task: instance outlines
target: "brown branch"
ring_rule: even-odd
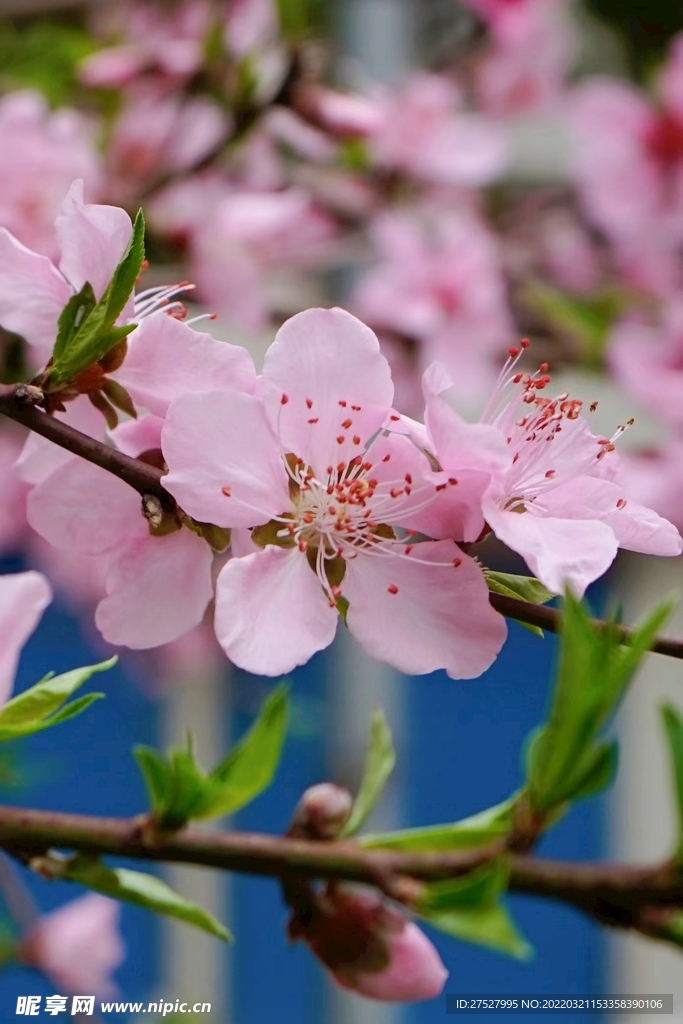
[[[561,611],[550,607],[537,605],[491,591],[489,597],[491,605],[502,614],[517,621],[538,627],[549,632],[556,633],[561,632],[562,620]],[[652,652],[683,660],[683,641],[670,638],[661,637],[656,639],[651,648]],[[622,627],[619,632],[624,643],[629,644],[633,631],[627,627]],[[597,627],[604,627],[608,624],[603,620],[593,619],[592,623]]]
[[[40,390],[26,385],[0,385],[0,413],[67,450],[113,474],[142,494],[158,497],[166,510],[171,511],[175,506],[173,499],[161,484],[162,472],[156,468],[129,456],[100,441],[90,437],[61,420],[38,409],[36,403],[43,399]]]
[[[501,855],[505,848],[498,843],[475,851],[402,852],[393,850],[365,849],[352,841],[320,841],[235,832],[212,833],[190,828],[150,840],[148,818],[113,819],[0,806],[0,846],[27,864],[55,847],[98,855],[105,854],[149,862],[175,862],[282,879],[335,879],[368,884],[409,903],[419,895],[423,883],[461,876]],[[671,938],[666,932],[666,920],[683,902],[683,874],[671,864],[648,866],[554,862],[526,855],[510,854],[510,891],[567,903],[604,924],[638,930],[654,937]]]

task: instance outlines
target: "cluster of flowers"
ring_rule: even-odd
[[[27,520],[39,535],[73,559],[78,553],[88,560],[105,590],[94,619],[105,640],[132,648],[150,648],[174,641],[200,623],[215,594],[215,636],[230,660],[250,672],[273,676],[288,672],[331,643],[340,617],[370,655],[412,675],[444,669],[454,678],[476,678],[492,663],[506,638],[505,620],[490,606],[486,576],[472,549],[492,533],[524,557],[531,571],[555,594],[570,586],[578,594],[607,570],[620,547],[662,555],[678,555],[683,548],[677,529],[654,512],[628,498],[619,482],[614,440],[593,435],[578,403],[565,394],[547,398],[547,366],[532,374],[519,367],[527,341],[510,354],[479,423],[467,423],[449,402],[452,381],[443,365],[435,362],[424,375],[424,424],[396,411],[390,367],[372,330],[342,309],[310,309],[282,325],[258,375],[246,349],[216,340],[180,320],[166,288],[136,296],[125,357],[85,379],[84,392],[115,386],[119,404],[136,415],[105,433],[105,422],[83,393],[65,405],[67,421],[164,471],[163,486],[178,504],[171,510],[157,500],[143,499],[122,480],[33,434],[17,462],[17,473],[28,489]],[[56,227],[62,250],[59,266],[24,247],[6,231],[0,234],[0,322],[21,334],[43,359],[65,302],[88,280],[101,297],[133,232],[129,217],[118,208],[84,204],[79,183],[68,195]]]

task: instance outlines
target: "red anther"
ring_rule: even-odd
[[[396,498],[400,496],[404,493],[404,489],[394,488],[393,487],[390,491],[390,496],[395,499]]]
[[[597,445],[605,446],[609,444],[610,443],[608,439],[599,439],[597,443],[599,444]]]
[[[521,381],[523,376],[520,372],[512,378],[512,382],[515,384],[519,384]]]
[[[540,365],[539,370],[542,374],[548,373],[547,372],[549,368],[549,363],[545,362]]]
[[[308,423],[312,425],[316,424],[319,422],[319,418],[315,417],[317,418],[312,418],[308,420]]]
[[[352,405],[352,410],[356,412],[360,412],[361,410],[361,406],[356,405]]]
[[[620,510],[624,508],[627,504],[626,500],[622,498],[618,500],[616,504],[616,508]]]
[[[404,553],[409,556],[413,549],[413,545],[408,545],[405,549]]]
[[[447,484],[443,484],[435,486],[437,487],[434,489],[438,492],[445,490],[447,488]]]
[[[412,489],[410,486],[406,486],[405,491],[406,496],[408,496],[412,493]]]
[[[296,528],[294,524],[290,523],[286,528],[289,535],[292,536],[296,533]]]
[[[336,598],[338,598],[342,595],[342,591],[341,587],[337,586],[333,586],[332,588],[331,586],[331,591],[332,595]]]
[[[373,464],[371,462],[367,461],[362,463],[362,468],[365,472],[369,472],[372,468]]]
[[[520,353],[520,349],[516,347],[510,347],[508,350],[509,356],[512,358],[516,358],[519,354]]]
[[[302,540],[298,542],[298,547],[300,552],[305,553],[308,547],[308,542]]]
[[[302,517],[304,521],[305,522],[310,525],[313,521],[314,520],[314,516],[312,512],[305,512]]]
[[[306,399],[306,404],[309,409],[311,409],[313,404],[313,401],[309,398]]]
[[[391,456],[390,454],[386,454],[382,459],[381,461],[385,463],[391,460]]]
[[[143,271],[147,270],[149,267],[149,259],[144,259],[140,269]]]
[[[413,481],[412,482],[412,477],[410,473],[406,473],[404,478],[406,483],[410,485]]]
[[[455,568],[459,567],[462,563],[462,559],[458,557],[456,557],[453,561],[452,563]]]
[[[283,393],[281,397],[281,404],[283,405],[287,404],[289,400],[289,396],[288,395]]]
[[[336,507],[331,505],[329,506],[328,507],[328,511],[333,515],[337,514],[336,513]]]
[[[344,472],[346,468],[346,463],[344,462],[340,462],[337,466],[337,472],[340,474]]]
[[[360,445],[361,441],[361,439],[358,435],[354,435],[353,438],[353,444],[356,445]]]
[[[225,487],[222,487],[222,494],[226,497],[231,497],[231,488],[227,486],[223,486]]]
[[[519,453],[516,453],[513,458],[513,464],[517,462],[519,458]]]
[[[556,475],[556,471],[551,469],[551,470],[546,471],[545,476],[548,480]]]
[[[345,440],[345,436],[341,435],[336,438],[338,444],[343,444]]]
[[[344,400],[339,400],[338,404],[343,408],[346,408],[347,404],[348,403]]]
[[[391,415],[389,419],[393,422],[399,422],[401,418],[399,415]]]
[[[530,340],[527,338],[523,338],[520,343],[522,349],[524,349],[528,348],[530,344]]]
[[[335,489],[333,485],[328,485],[326,492],[329,496],[333,494]]]
[[[338,547],[336,551],[336,557],[342,557],[343,553],[343,549],[340,547]]]
[[[387,589],[388,593],[395,595],[399,593],[399,589],[395,584],[391,584]]]
[[[329,605],[333,609],[337,607],[336,601],[331,598],[327,600]]]
[[[327,475],[331,475],[334,471],[334,467],[331,465],[329,465],[326,470]]]
[[[343,421],[341,425],[343,429],[348,430],[352,425],[352,419],[348,418],[344,421]]]
[[[454,486],[458,484],[458,480],[456,478],[452,477],[448,479],[448,481],[449,485]]]
[[[374,490],[378,485],[378,481],[376,479],[372,478],[367,481],[368,487]]]

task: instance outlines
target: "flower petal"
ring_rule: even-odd
[[[271,423],[280,436],[284,451],[296,454],[312,468],[321,480],[328,466],[347,461],[362,453],[362,447],[384,423],[393,401],[393,386],[388,362],[380,352],[379,343],[373,332],[360,321],[343,309],[309,309],[289,319],[280,329],[264,360],[263,381],[267,408]]]
[[[171,403],[162,436],[163,453],[170,471],[163,481],[165,488],[174,496],[185,511],[196,519],[223,527],[251,527],[262,524],[291,507],[287,476],[277,441],[268,424],[263,402],[252,396],[235,392],[213,392],[202,395],[185,395]]]
[[[310,567],[306,558],[296,549],[288,550],[270,546],[258,553],[231,559],[221,571],[216,584],[216,634],[221,647],[235,664],[249,672],[269,676],[282,675],[305,663],[317,652],[329,646],[335,635],[338,616],[336,609],[330,607],[319,580]]]
[[[47,355],[51,350],[56,338],[59,315],[71,296],[73,290],[47,257],[36,254],[21,244],[5,228],[0,228],[0,324],[8,331],[19,334],[31,344],[43,349]]]
[[[183,529],[166,536],[154,537],[149,534],[113,555],[105,583],[107,596],[98,606],[95,617],[96,624],[107,642],[135,649],[153,648],[176,640],[201,622],[213,592],[211,574],[213,556],[208,544],[190,530]]]
[[[490,606],[488,589],[482,571],[476,562],[449,540],[416,544],[411,556],[403,558],[387,556],[361,556],[348,562],[342,588],[344,597],[350,602],[346,620],[350,630],[369,655],[408,674],[421,675],[444,668],[452,678],[476,678],[493,663],[507,636],[505,620]]]
[[[245,348],[216,340],[211,335],[196,331],[162,311],[143,320],[128,338],[128,350],[124,363],[114,376],[117,381],[125,387],[134,401],[160,417],[165,414],[171,401],[182,394],[219,390],[223,388],[253,393],[256,388],[256,376],[252,360]]]
[[[5,704],[11,695],[18,659],[22,648],[35,628],[45,608],[52,600],[52,591],[46,578],[33,570],[25,573],[0,576],[0,706]]]
[[[91,284],[98,300],[102,297],[112,278],[115,270],[124,255],[132,234],[132,224],[129,216],[123,209],[106,205],[86,204],[83,198],[83,181],[75,181],[62,205],[62,212],[54,224],[61,251],[60,270],[76,291],[80,291],[87,280]]]
[[[485,517],[498,539],[522,556],[535,576],[553,593],[562,593],[568,585],[581,598],[588,586],[606,572],[616,556],[618,545],[614,533],[607,524],[593,519],[589,521],[577,519],[546,517],[529,512],[519,513],[501,510],[490,501],[485,501],[484,508]]]

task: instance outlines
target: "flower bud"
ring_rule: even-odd
[[[338,836],[349,818],[353,804],[353,799],[349,791],[342,787],[329,783],[321,783],[306,790],[297,805],[289,832],[289,835],[314,839],[332,839]]]
[[[290,924],[290,934],[293,939],[301,938],[326,967],[339,985],[375,1000],[406,1003],[434,998],[442,992],[448,974],[435,948],[425,934],[401,913],[374,894],[354,892],[333,888],[305,918],[295,918]]]

